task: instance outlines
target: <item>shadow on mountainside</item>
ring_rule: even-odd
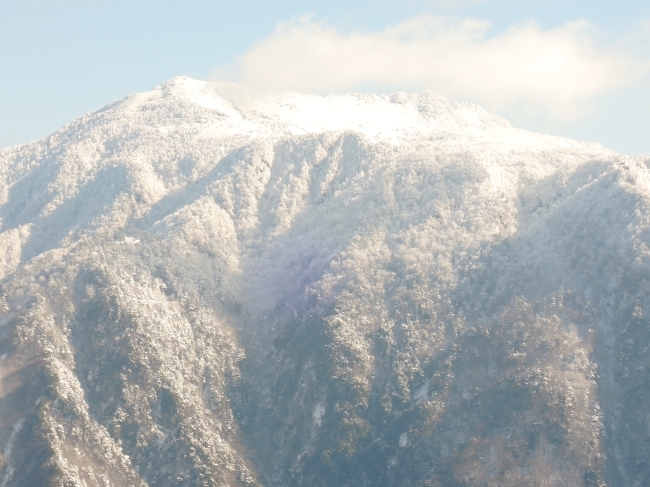
[[[648,453],[648,400],[650,396],[650,382],[641,380],[638,370],[648,370],[650,363],[645,352],[650,344],[649,323],[642,315],[650,310],[650,277],[647,261],[640,259],[639,249],[650,242],[650,235],[634,233],[633,223],[648,212],[647,204],[636,194],[625,187],[628,177],[626,168],[614,162],[596,160],[580,167],[565,180],[554,175],[520,191],[518,210],[520,214],[517,233],[489,251],[486,264],[477,271],[467,272],[460,270],[461,278],[454,297],[455,307],[463,312],[471,326],[503,328],[504,324],[488,317],[498,317],[518,299],[523,299],[535,309],[539,319],[558,318],[564,330],[546,331],[547,335],[577,332],[576,351],[586,350],[589,366],[597,385],[592,393],[601,408],[592,414],[601,417],[605,433],[601,438],[602,444],[591,461],[595,465],[607,463],[600,477],[597,468],[585,471],[584,485],[597,485],[598,478],[616,485],[644,485],[650,482],[650,464],[637,460]],[[495,410],[514,407],[507,398],[503,398]],[[556,372],[567,379],[571,377],[571,369],[564,366]],[[537,358],[544,354],[537,345],[527,353]],[[562,309],[549,308],[549,303],[562,303]],[[518,414],[524,414],[528,407],[521,402]],[[625,434],[619,434],[621,421],[628,428]],[[600,433],[596,424],[591,426],[597,437]],[[627,367],[620,365],[627,360],[634,364]],[[478,402],[486,405],[486,400],[478,395]],[[530,321],[522,320],[524,326],[531,326]],[[624,340],[626,334],[633,334],[633,338]],[[533,341],[531,335],[521,341]]]
[[[190,205],[201,197],[207,194],[209,186],[222,177],[227,174],[234,164],[241,159],[246,157],[247,151],[251,150],[251,144],[237,149],[219,160],[215,165],[208,173],[175,192],[166,195],[153,205],[145,215],[132,222],[135,226],[145,230],[149,229],[152,225],[182,208],[182,207]]]
[[[650,241],[650,235],[634,235],[629,227],[637,218],[637,209],[647,212],[638,196],[618,183],[625,175],[614,162],[593,161],[580,167],[563,182],[561,175],[554,175],[519,192],[517,208],[519,213],[517,233],[487,251],[484,264],[477,270],[458,268],[459,282],[455,298],[456,306],[470,318],[476,320],[493,315],[519,295],[534,302],[563,289],[579,291],[587,301],[598,303],[619,287],[624,278],[623,271],[635,273],[636,246],[643,240]]]
[[[73,231],[86,229],[95,218],[105,215],[105,211],[116,202],[118,196],[130,188],[128,169],[123,166],[112,166],[100,170],[90,182],[83,186],[79,190],[73,197],[66,200],[45,216],[34,215],[30,223],[34,223],[29,237],[23,245],[22,254],[22,261],[25,262],[42,253],[55,248],[60,245],[61,241]]]
[[[298,308],[292,317],[280,312],[272,349],[247,364],[236,410],[270,485],[409,485],[417,486],[522,485],[534,478],[557,484],[595,486],[604,481],[641,486],[650,479],[650,470],[643,459],[648,437],[647,403],[638,398],[650,398],[649,382],[637,371],[650,369],[646,351],[650,342],[647,323],[637,310],[639,289],[644,289],[640,307],[650,311],[647,266],[637,261],[639,244],[649,236],[634,233],[631,224],[638,220],[638,211],[648,212],[641,199],[625,187],[627,172],[616,163],[595,160],[566,176],[554,175],[520,191],[518,233],[485,251],[479,266],[456,267],[459,284],[450,296],[454,311],[432,324],[417,316],[392,332],[336,319],[338,304],[324,316]],[[418,343],[407,338],[413,333],[442,327],[446,337],[443,348],[429,356],[413,355]],[[314,217],[303,212],[279,239],[300,239],[300,218]],[[269,280],[280,289],[301,279],[300,274]],[[363,348],[372,348],[372,373],[364,372]],[[310,265],[308,251],[290,257],[305,262],[298,266],[304,272]],[[617,363],[627,359],[629,383],[623,382],[626,373]],[[282,255],[270,255],[269,261],[282,261]],[[623,420],[626,434],[616,434]],[[390,343],[384,333],[395,333]],[[250,374],[263,374],[261,382]],[[625,342],[615,337],[627,333]]]
[[[9,230],[35,221],[39,214],[47,204],[51,203],[57,193],[47,190],[52,186],[59,176],[60,166],[56,157],[50,157],[45,162],[34,169],[19,180],[9,189],[7,201],[0,208],[0,217],[2,217],[2,232]]]

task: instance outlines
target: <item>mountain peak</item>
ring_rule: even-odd
[[[106,109],[126,109],[138,119],[134,110],[147,113],[148,123],[176,126],[185,125],[186,130],[201,129],[202,137],[219,134],[237,133],[239,137],[279,137],[327,132],[356,132],[373,140],[394,143],[420,137],[433,137],[441,143],[461,144],[504,152],[512,150],[545,150],[551,148],[572,148],[593,153],[607,151],[600,145],[582,143],[559,137],[548,136],[515,129],[505,120],[473,104],[454,102],[437,93],[375,95],[367,93],[354,93],[323,96],[297,93],[266,93],[238,84],[199,81],[180,75],[160,85],[151,91],[130,96],[118,103],[109,105]],[[163,116],[173,120],[162,121]]]
[[[131,95],[70,123],[51,137],[0,153],[0,484],[5,487],[28,485],[246,486],[445,485],[650,485],[648,445],[650,390],[643,374],[650,369],[650,173],[644,159],[619,156],[601,146],[519,130],[472,104],[451,102],[437,93],[380,95],[358,93],[323,96],[293,93],[256,93],[249,88],[177,77],[147,92]]]

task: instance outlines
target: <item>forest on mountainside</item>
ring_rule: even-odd
[[[454,486],[642,486],[650,483],[649,281],[650,159],[618,155],[598,145],[525,132],[473,105],[449,102],[439,95],[284,95],[241,108],[216,94],[211,84],[177,77],[150,92],[133,95],[76,120],[48,138],[0,152],[0,487],[45,485],[62,486]]]

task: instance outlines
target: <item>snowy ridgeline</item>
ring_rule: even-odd
[[[621,158],[600,146],[516,130],[505,121],[473,105],[450,103],[438,94],[378,96],[364,94],[326,97],[290,95],[234,105],[216,94],[220,86],[177,77],[151,92],[133,95],[78,120],[45,140],[1,152],[0,239],[3,249],[2,276],[47,250],[67,247],[84,237],[93,238],[142,231],[215,252],[243,288],[241,299],[249,304],[271,306],[303,294],[306,288],[332,274],[331,264],[339,253],[362,247],[395,252],[398,246],[412,246],[427,255],[409,256],[430,271],[446,272],[440,283],[454,286],[456,262],[517,235],[561,204],[579,189],[592,194],[613,173],[633,171],[631,176],[645,180],[644,161]],[[591,198],[583,198],[584,208],[571,205],[571,218],[598,213]],[[627,211],[629,197],[619,193],[592,196],[599,201],[612,197]],[[629,190],[644,193],[643,183]],[[573,225],[555,218],[555,225]]]
[[[650,465],[645,463],[650,419],[644,375],[650,338],[647,332],[650,183],[649,159],[620,156],[598,145],[525,132],[473,105],[450,102],[436,94],[379,96],[362,94],[321,97],[293,94],[255,99],[240,88],[176,78],[149,92],[130,96],[73,122],[48,138],[0,153],[0,485],[107,485],[642,485],[650,481]]]

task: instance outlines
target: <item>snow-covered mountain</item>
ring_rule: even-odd
[[[361,94],[322,97],[293,94],[246,100],[226,96],[224,86],[176,77],[150,92],[132,95],[79,119],[47,138],[0,153],[0,486],[258,485],[271,486],[642,486],[650,484],[650,267],[650,159],[620,156],[600,145],[524,132],[474,105],[450,102],[438,94],[380,96]]]

